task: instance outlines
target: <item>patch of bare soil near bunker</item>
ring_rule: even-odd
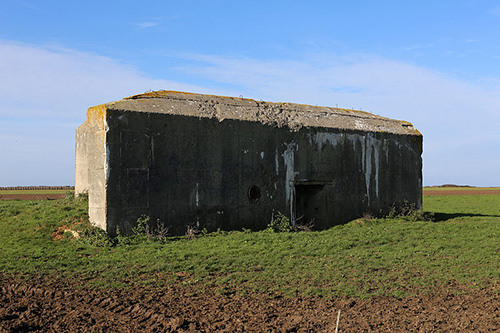
[[[67,283],[47,285],[0,279],[2,283],[0,293],[0,332],[25,332],[29,331],[52,332],[143,332],[263,332],[267,331],[286,332],[335,332],[338,310],[340,310],[339,332],[404,332],[492,332],[500,328],[500,297],[493,292],[477,290],[458,295],[443,290],[435,295],[417,296],[402,299],[390,297],[378,297],[363,299],[340,297],[332,300],[298,297],[285,297],[275,294],[252,294],[244,296],[237,293],[220,294],[209,288],[204,290],[183,286],[170,287],[160,290],[83,290]]]

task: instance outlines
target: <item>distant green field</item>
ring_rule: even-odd
[[[423,188],[424,192],[427,190],[431,190],[436,191],[434,190],[443,191],[458,191],[456,190],[465,191],[469,191],[488,190],[500,190],[500,187],[447,187],[431,186],[427,186]]]
[[[72,240],[69,232],[64,233],[62,240],[55,241],[50,238],[57,227],[86,219],[86,201],[70,198],[57,201],[0,201],[0,273],[25,278],[42,275],[49,279],[77,279],[84,286],[127,288],[134,286],[162,287],[175,284],[190,285],[202,288],[208,285],[217,287],[220,292],[263,292],[278,291],[288,295],[318,295],[328,297],[339,295],[367,297],[375,295],[403,296],[423,292],[433,292],[438,288],[457,284],[463,287],[460,292],[466,292],[468,288],[482,288],[500,282],[500,195],[459,196],[436,196],[423,198],[425,210],[434,214],[434,221],[412,221],[403,217],[391,219],[359,219],[324,231],[275,233],[267,231],[257,232],[241,231],[213,233],[194,237],[169,238],[163,241],[152,240],[142,235],[110,239],[96,231],[85,239]]]
[[[71,191],[69,190],[0,190],[0,195],[5,194],[61,194],[68,193]]]

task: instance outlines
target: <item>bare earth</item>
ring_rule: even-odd
[[[23,193],[19,193],[17,194],[0,194],[0,200],[53,200],[60,199],[64,197],[65,197],[66,193],[53,193],[43,194]]]
[[[252,294],[244,296],[233,293],[220,294],[211,289],[202,290],[186,286],[173,286],[163,290],[85,290],[66,282],[59,284],[32,280],[28,283],[10,280],[0,275],[0,332],[13,332],[41,331],[46,332],[135,332],[139,331],[158,332],[334,332],[338,311],[341,310],[339,332],[494,332],[500,327],[500,297],[497,290],[470,290],[458,296],[451,292],[455,285],[431,295],[414,296],[404,299],[388,297],[376,297],[368,299],[358,299],[341,297],[330,300],[316,298],[286,297],[275,294]]]

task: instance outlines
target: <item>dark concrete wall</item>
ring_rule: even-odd
[[[188,225],[209,229],[264,229],[278,211],[300,222],[312,220],[316,228],[322,229],[351,220],[365,213],[375,214],[389,209],[392,204],[414,203],[417,207],[421,206],[422,137],[418,135],[399,135],[391,133],[304,127],[295,132],[256,122],[165,114],[108,110],[107,121],[108,176],[107,183],[107,230],[114,234],[118,226],[121,232],[128,233],[141,215],[149,215],[152,221],[161,220],[169,226],[171,234],[184,234]]]

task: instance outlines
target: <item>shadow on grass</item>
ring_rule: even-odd
[[[456,218],[463,217],[500,217],[500,215],[489,215],[483,214],[467,213],[430,213],[426,212],[426,215],[431,214],[431,220],[434,222],[441,222]]]

